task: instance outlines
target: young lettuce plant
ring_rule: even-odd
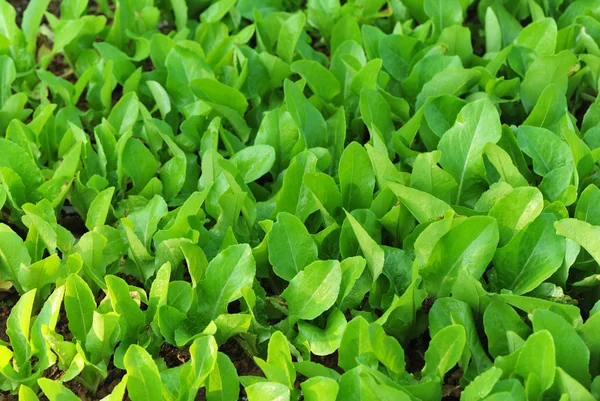
[[[55,289],[45,302],[32,324],[32,315],[36,293],[35,289],[23,294],[12,310],[6,322],[6,333],[10,341],[11,350],[6,343],[0,343],[0,388],[5,391],[15,391],[22,385],[37,389],[37,381],[47,369],[55,364],[57,359],[43,333],[54,332],[65,292],[65,286],[60,286]]]

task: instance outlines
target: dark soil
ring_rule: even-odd
[[[64,303],[61,307],[59,314],[59,318],[56,325],[55,330],[56,333],[62,335],[65,341],[72,341],[72,334],[69,330],[68,325],[68,321],[64,307]]]
[[[2,391],[0,391],[0,401],[18,401],[18,396],[16,395],[12,395],[6,392]]]
[[[427,297],[426,297],[422,304],[421,311],[425,313],[429,313],[429,312],[436,300],[436,298],[434,297],[429,296]]]
[[[168,368],[176,367],[186,362],[190,359],[190,354],[188,348],[178,348],[170,344],[165,342],[162,346],[159,353],[160,357],[164,359],[166,364]]]
[[[116,276],[121,278],[122,279],[127,282],[128,285],[133,286],[144,289],[145,288],[143,283],[137,278],[133,276],[123,273],[117,273]]]
[[[262,372],[255,363],[251,357],[247,354],[239,343],[232,338],[220,347],[219,351],[225,353],[231,360],[234,365],[239,376],[263,376]],[[240,393],[239,400],[247,400],[244,388],[240,384]],[[204,400],[204,398],[196,398],[196,400]]]
[[[9,342],[9,339],[6,333],[6,324],[12,308],[15,305],[19,298],[18,294],[14,288],[12,288],[5,292],[0,292],[0,340],[7,342]]]
[[[443,400],[448,401],[459,401],[462,390],[459,384],[459,382],[463,374],[462,370],[458,367],[456,367],[446,374],[444,382],[442,389]]]
[[[16,14],[16,21],[18,26],[21,26],[23,14],[27,6],[30,2],[30,0],[9,0],[8,2],[15,8]],[[60,6],[61,0],[52,0],[48,6],[47,11],[58,17],[60,14]],[[45,18],[42,20],[45,21]]]
[[[61,0],[52,0],[49,5],[47,11],[58,17],[59,15],[60,17],[60,6]]]
[[[429,331],[426,331],[420,336],[409,343],[408,346],[404,347],[405,353],[406,367],[406,371],[410,373],[416,373],[420,372],[423,368],[425,364],[424,356],[429,344],[430,340]]]
[[[111,360],[108,369],[108,374],[106,379],[101,383],[97,392],[96,391],[95,399],[101,399],[106,396],[109,395],[120,382],[125,374],[125,371],[118,369],[113,365]],[[124,400],[126,401],[130,400],[126,393]]]
[[[220,347],[219,346],[219,351],[225,353],[229,357],[236,368],[239,376],[262,376],[262,371],[258,367],[253,360],[236,340],[232,338]]]
[[[77,78],[74,74],[72,69],[67,62],[63,54],[61,53],[55,55],[50,63],[47,68],[48,71],[52,73],[56,76],[65,79],[71,83],[71,84],[75,84],[77,82]]]
[[[62,384],[76,395],[83,401],[92,401],[93,399],[89,393],[88,389],[82,384],[76,380],[71,380]],[[44,372],[44,377],[55,381],[60,379],[64,373],[63,371],[60,371],[56,365],[54,365]],[[40,401],[48,401],[48,398],[44,395],[40,395]]]
[[[337,351],[332,354],[324,356],[311,356],[312,362],[318,363],[339,373],[342,374],[345,372],[338,366],[338,353]]]
[[[29,0],[9,0],[8,2],[14,7],[17,15],[16,16],[16,21],[19,26],[21,26],[22,19],[23,13],[25,10],[29,2]]]
[[[68,230],[77,238],[79,238],[88,231],[83,220],[80,215],[76,212],[74,208],[65,202],[65,204],[62,209],[58,217],[57,222],[62,226]]]

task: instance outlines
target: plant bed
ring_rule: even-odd
[[[600,6],[591,0],[509,2],[440,0],[198,0],[55,0],[0,1],[0,401],[193,401],[293,401],[440,400],[600,401],[600,193],[598,177],[600,153]]]

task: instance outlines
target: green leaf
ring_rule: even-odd
[[[185,365],[184,366],[180,375],[179,399],[191,399],[195,398],[198,389],[203,386],[216,365],[217,361],[217,344],[215,338],[211,335],[198,337],[190,346],[191,364]]]
[[[11,88],[13,83],[16,78],[16,71],[14,63],[12,59],[6,55],[2,55],[0,58],[0,84],[2,89],[0,91],[0,105],[4,106],[7,101],[11,95]]]
[[[65,292],[65,286],[58,286],[47,299],[44,304],[38,315],[33,323],[31,330],[31,345],[32,355],[38,358],[38,369],[44,369],[54,364],[56,357],[50,352],[50,348],[44,336],[45,326],[50,330],[55,330],[58,319]]]
[[[555,55],[537,56],[527,70],[521,86],[521,99],[526,111],[530,111],[535,105],[538,99],[548,84],[555,84],[558,90],[565,93],[568,85],[568,77],[570,70],[577,61],[576,57],[570,51],[564,50]]]
[[[494,257],[494,263],[500,287],[512,290],[515,294],[520,295],[531,291],[558,270],[562,264],[565,256],[566,246],[565,240],[555,234],[554,224],[558,224],[554,215],[544,213],[539,216],[525,229],[516,234],[507,245],[499,249]]]
[[[85,339],[86,350],[88,351],[90,359],[93,363],[106,363],[113,353],[114,346],[120,338],[120,327],[119,323],[120,318],[118,314],[110,312],[104,314],[100,314],[94,311],[92,326]]]
[[[345,298],[352,295],[354,287],[357,282],[361,277],[366,266],[366,260],[359,256],[357,256],[346,258],[339,264],[342,271],[342,277],[339,295],[338,294],[337,304],[342,304]]]
[[[509,339],[508,341],[507,332],[512,332],[523,338],[527,338],[532,330],[521,318],[513,308],[507,304],[501,301],[493,300],[484,312],[483,319],[484,328],[488,341],[488,350],[493,357],[496,357],[510,354]]]
[[[296,379],[296,372],[292,362],[289,344],[287,338],[280,331],[276,331],[270,338],[268,346],[268,358],[266,362],[260,358],[255,358],[255,361],[265,374],[268,380],[272,382],[277,382],[285,385],[289,388],[292,388]]]
[[[19,388],[19,392],[18,396],[20,401],[39,401],[39,400],[36,394],[32,389],[25,385],[21,385]]]
[[[599,239],[600,227],[575,219],[563,219],[553,223],[556,230],[557,235],[562,236],[571,240],[582,246],[594,259],[598,263],[600,263],[600,246]]]
[[[88,0],[63,0],[60,5],[60,14],[61,18],[66,19],[75,19],[79,18],[86,9],[88,5]]]
[[[494,181],[502,181],[507,183],[516,188],[517,187],[527,186],[528,184],[527,180],[522,176],[518,169],[513,163],[509,154],[502,147],[490,142],[483,147],[484,161],[486,168],[486,174],[489,180]]]
[[[361,36],[360,28],[358,23],[353,15],[345,14],[337,21],[333,27],[331,37],[330,53],[334,55],[344,42],[351,40],[360,45],[362,41]]]
[[[574,167],[572,154],[567,144],[556,135],[547,129],[535,127],[521,126],[517,132],[517,136],[520,146],[525,153],[533,159],[533,166],[535,173],[541,176],[546,176],[554,170],[563,167]]]
[[[377,279],[383,270],[385,254],[382,248],[373,240],[369,234],[361,225],[350,213],[346,212],[347,219],[351,226],[360,248],[367,262],[373,281]]]
[[[27,193],[32,194],[34,193],[42,182],[42,177],[39,169],[31,157],[27,153],[25,150],[15,143],[0,137],[0,152],[3,156],[0,160],[0,167],[8,167],[18,174],[24,185]]]
[[[318,206],[322,213],[327,223],[328,218],[338,215],[339,210],[342,206],[342,199],[340,191],[332,176],[322,173],[314,172],[316,173],[306,173],[303,178],[303,182],[313,195]]]
[[[458,185],[455,203],[469,205],[480,196],[485,187],[485,171],[482,154],[484,146],[490,142],[495,143],[499,141],[501,136],[501,130],[499,116],[494,106],[488,100],[482,99],[465,106],[458,115],[455,125],[441,138],[438,149],[442,152],[440,163],[444,169],[454,177]]]
[[[529,187],[523,187],[514,189],[505,196],[498,200],[487,215],[496,218],[498,223],[500,238],[500,246],[504,246],[520,231],[541,214],[544,206],[543,196],[537,188]]]
[[[106,260],[103,251],[107,249],[107,238],[95,231],[85,233],[74,248],[75,251],[80,254],[83,262],[83,270],[87,278],[92,280],[103,289],[105,287],[103,277],[106,272]]]
[[[12,309],[6,323],[6,333],[9,338],[14,354],[15,366],[17,370],[25,369],[25,365],[29,363],[32,351],[29,341],[30,337],[30,323],[34,300],[37,291],[34,289],[22,295],[19,300]]]
[[[425,13],[432,19],[435,29],[438,34],[447,27],[453,25],[462,23],[463,17],[463,12],[461,4],[459,0],[446,0],[442,1],[426,0],[423,3]]]
[[[130,213],[128,216],[129,221],[131,221],[133,230],[136,235],[147,248],[149,248],[152,240],[152,238],[158,227],[158,225],[163,216],[167,215],[168,208],[164,199],[160,195],[155,195],[144,207]]]
[[[290,113],[281,109],[275,109],[266,113],[260,125],[255,141],[255,145],[271,145],[275,150],[276,157],[273,166],[274,173],[277,173],[288,166],[293,156],[300,151],[297,147],[300,134]]]
[[[206,383],[206,396],[208,401],[237,401],[239,396],[239,384],[238,375],[235,367],[227,355],[219,352],[217,354],[217,362],[210,374]]]
[[[545,90],[541,94],[535,106],[528,117],[523,123],[523,125],[530,125],[549,129],[553,131],[553,128],[564,114],[567,109],[567,101],[565,95],[558,89],[556,85],[552,84],[547,86]]]
[[[474,319],[469,305],[455,298],[446,297],[438,299],[430,310],[429,319],[431,336],[434,336],[445,327],[458,324],[464,327],[466,334],[466,346],[461,359],[460,366],[465,366],[471,358],[472,360],[472,366],[468,370],[475,370],[479,375],[490,368],[492,364],[482,346],[478,334]]]
[[[281,59],[291,65],[296,48],[299,39],[306,21],[306,16],[301,11],[289,17],[282,25],[278,35],[277,44],[277,53]]]
[[[35,50],[36,39],[39,27],[45,12],[50,2],[49,0],[37,0],[29,2],[23,14],[23,20],[21,26],[26,39],[28,43],[28,49],[31,51]]]
[[[66,281],[66,292],[64,301],[66,314],[69,321],[69,328],[76,339],[79,339],[85,346],[85,339],[92,326],[93,318],[93,313],[96,308],[94,297],[89,287],[81,277],[75,274],[71,274]]]
[[[255,262],[249,245],[245,244],[233,245],[217,255],[209,264],[206,271],[205,279],[198,283],[198,288],[200,292],[200,300],[199,311],[202,317],[207,323],[226,311],[229,303],[241,297],[241,289],[244,287],[250,287],[255,274]]]
[[[448,296],[461,270],[465,270],[477,280],[481,277],[495,253],[499,237],[496,220],[490,217],[476,216],[467,219],[457,224],[435,244],[426,265],[422,267],[420,273],[423,277],[423,284],[430,294],[434,294],[438,297]]]
[[[453,209],[450,205],[432,195],[422,191],[410,188],[400,184],[390,183],[389,187],[398,197],[402,203],[420,223],[425,223],[442,218],[447,211]]]
[[[268,145],[256,145],[247,147],[233,155],[231,159],[235,164],[243,178],[245,184],[255,181],[269,172],[275,163],[276,155],[274,148]]]
[[[582,385],[579,381],[569,375],[569,374],[559,367],[557,367],[556,370],[555,384],[561,393],[568,395],[568,400],[587,401],[594,401],[595,397],[587,390],[587,386]]]
[[[339,382],[340,390],[338,394],[338,398],[348,400],[373,399],[386,399],[402,401],[406,401],[410,400],[409,395],[396,387],[394,382],[388,382],[384,384],[380,382],[383,378],[379,374],[377,378],[373,377],[374,372],[362,364],[343,375]],[[382,375],[384,379],[386,375]]]
[[[424,357],[425,361],[425,365],[422,372],[423,376],[434,374],[438,374],[441,379],[446,373],[459,361],[466,343],[466,336],[465,329],[460,325],[450,325],[437,332],[432,338]]]
[[[333,379],[326,377],[313,377],[301,383],[301,387],[305,401],[335,401],[339,390],[339,384]]]
[[[390,142],[392,134],[395,131],[391,116],[391,111],[390,106],[386,100],[376,89],[365,88],[360,91],[360,110],[363,121],[370,131],[375,127],[380,131],[384,141],[386,144]]]
[[[330,261],[316,261],[308,265],[291,280],[289,286],[285,289],[281,295],[287,302],[290,316],[294,316],[300,319],[311,320],[322,314],[334,304],[338,296],[342,277],[340,265],[338,261],[328,260]]]
[[[192,363],[191,365],[194,379],[194,387],[200,387],[213,369],[217,360],[217,346],[215,338],[212,336],[204,336],[194,340],[190,348],[190,351]]]
[[[235,0],[219,0],[206,9],[200,16],[201,22],[206,23],[214,23],[220,21],[232,8],[236,2]]]
[[[536,309],[541,309],[550,310],[560,315],[568,322],[577,327],[581,325],[582,321],[579,309],[573,305],[561,304],[551,301],[537,298],[507,294],[500,294],[500,297],[506,302],[520,310],[526,312]]]
[[[125,339],[129,340],[137,338],[138,331],[145,323],[145,318],[144,314],[134,299],[132,299],[129,287],[125,281],[117,276],[107,275],[105,279],[113,310],[121,315],[121,320],[126,322],[126,328]]]
[[[546,329],[551,334],[554,341],[556,356],[556,366],[562,368],[569,375],[586,387],[591,384],[591,377],[589,371],[590,352],[587,347],[583,339],[579,336],[574,327],[559,315],[547,310],[538,309],[534,311],[532,320],[533,324],[533,328],[536,333]]]
[[[18,281],[19,273],[20,269],[24,266],[29,266],[31,263],[31,258],[23,241],[10,227],[0,222],[0,271],[2,279],[8,281],[13,281],[16,289],[20,292],[22,292],[22,288]]]
[[[127,388],[129,397],[134,401],[138,401],[147,400],[147,401],[162,400],[162,387],[161,380],[157,366],[145,349],[135,344],[130,346],[125,354],[124,363],[128,375]]]
[[[369,327],[369,336],[372,350],[377,358],[388,370],[393,377],[400,377],[405,371],[406,361],[405,363],[404,351],[396,339],[387,335],[382,327],[376,323],[372,323]]]
[[[600,225],[600,209],[598,209],[600,206],[600,188],[593,184],[589,184],[581,194],[577,203],[575,213],[575,217],[579,220],[587,222],[593,225]]]
[[[94,199],[90,205],[86,219],[86,226],[89,230],[93,230],[95,227],[104,225],[110,209],[111,205],[111,201],[115,191],[115,187],[110,187],[105,190],[100,192]]]
[[[248,397],[248,401],[290,401],[290,389],[286,386],[280,383],[268,382],[259,382],[245,388],[246,393]]]
[[[369,208],[373,198],[373,192],[375,184],[375,175],[367,152],[361,145],[356,142],[351,142],[344,150],[341,156],[339,167],[339,174],[340,186],[342,197],[342,204],[346,210],[350,211],[363,208]]]
[[[111,124],[115,131],[119,136],[124,134],[133,127],[138,117],[139,109],[139,101],[135,92],[130,92],[123,96],[112,109],[107,121]]]
[[[339,350],[338,365],[347,372],[359,365],[357,358],[362,356],[374,358],[369,332],[369,324],[363,317],[359,316],[351,320],[345,328]]]
[[[248,104],[244,95],[236,89],[222,83],[214,79],[204,78],[199,78],[194,80],[190,83],[192,91],[200,99],[213,104],[224,106],[234,111],[243,116],[245,114]]]
[[[441,154],[438,150],[430,153],[420,153],[416,158],[413,164],[413,168],[410,181],[410,187],[430,194],[447,203],[452,203],[456,198],[458,185],[453,177],[447,172],[441,169],[437,164],[440,160]]]
[[[482,399],[492,392],[496,384],[499,380],[503,373],[501,369],[496,367],[492,367],[484,373],[480,375],[465,387],[461,394],[461,398],[465,401],[478,401]],[[491,11],[491,8],[487,9]]]
[[[480,72],[474,69],[453,68],[449,68],[437,74],[424,85],[416,100],[415,108],[420,108],[428,98],[443,95],[448,95],[459,96],[469,91],[479,80],[481,76]],[[385,66],[385,58],[384,63]]]
[[[301,90],[296,83],[286,79],[284,83],[285,104],[297,127],[304,137],[307,148],[320,147],[324,147],[327,142],[327,138],[326,134],[327,128],[326,123],[323,116],[315,106],[305,98]]]
[[[277,217],[277,221],[273,226],[268,240],[269,260],[273,267],[274,272],[280,277],[288,281],[293,278],[308,265],[317,259],[318,255],[318,251],[317,246],[305,227],[297,217],[288,213],[279,213]]]
[[[65,387],[63,385],[60,381],[55,381],[45,378],[40,378],[37,383],[40,387],[46,396],[51,401],[80,401],[80,398],[75,395],[75,394]]]
[[[378,75],[383,65],[382,59],[377,58],[370,61],[361,68],[352,80],[350,85],[350,89],[355,93],[360,95],[363,88],[372,89],[376,89]],[[371,26],[363,25],[363,28]]]
[[[332,73],[316,61],[310,60],[299,60],[291,64],[291,70],[296,73],[300,74],[307,82],[312,91],[326,101],[330,101],[340,93],[340,84]]]
[[[541,330],[531,335],[527,340],[521,349],[518,358],[515,368],[515,372],[525,380],[527,388],[529,380],[535,380],[538,387],[533,394],[539,394],[550,387],[554,380],[556,363],[555,352],[555,345],[551,335],[547,330]]]
[[[167,92],[159,82],[153,81],[147,81],[146,83],[151,92],[160,111],[160,113],[163,119],[168,115],[171,110],[171,103]]]
[[[347,323],[344,314],[337,309],[333,309],[328,317],[325,329],[323,330],[316,326],[303,321],[298,322],[298,332],[307,339],[310,345],[310,349],[313,354],[322,356],[331,354],[339,348],[342,336]]]
[[[35,288],[41,290],[49,284],[55,283],[61,275],[61,261],[57,254],[53,254],[46,258],[34,263],[27,267],[23,266],[19,272],[19,281],[25,291],[27,291]]]
[[[292,161],[283,178],[283,185],[277,195],[276,206],[272,216],[276,216],[280,212],[286,212],[296,215],[303,223],[311,213],[318,210],[318,206],[309,189],[303,183],[304,174],[316,171],[317,159],[315,155],[311,152],[306,151],[297,155]]]
[[[151,152],[140,140],[133,138],[128,138],[125,143],[122,152],[122,158],[121,162],[122,170],[130,177],[134,184],[133,193],[140,193],[157,173],[158,169],[158,164]],[[127,138],[125,135],[123,138]]]

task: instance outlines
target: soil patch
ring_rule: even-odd
[[[459,382],[463,374],[462,370],[458,367],[456,367],[446,374],[445,378],[445,382],[442,387],[442,392],[443,396],[442,400],[447,401],[459,401],[462,390],[459,384]]]
[[[55,328],[55,332],[63,336],[64,340],[70,342],[73,338],[72,334],[69,330],[68,324],[68,320],[64,306],[63,302],[59,314],[59,318],[57,324]]]
[[[168,368],[176,367],[185,363],[190,359],[190,354],[188,348],[178,348],[166,342],[162,346],[160,350],[159,354],[164,360]]]
[[[7,336],[6,332],[6,328],[7,320],[13,307],[19,300],[19,296],[14,287],[9,290],[5,292],[0,292],[0,340],[7,342],[9,342],[8,334]]]
[[[77,239],[87,232],[88,230],[82,218],[75,210],[66,200],[65,203],[58,217],[57,222],[62,226],[71,232]]]

